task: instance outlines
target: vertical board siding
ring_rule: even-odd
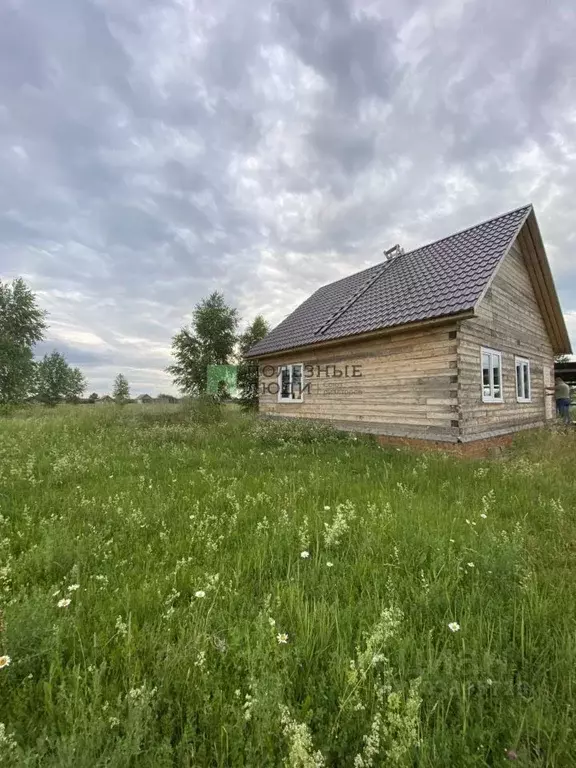
[[[462,440],[480,438],[495,431],[513,430],[540,424],[552,416],[550,397],[546,398],[544,388],[550,379],[550,371],[554,363],[553,351],[520,246],[516,242],[504,259],[489,290],[478,308],[478,316],[460,322],[458,337],[459,412]],[[482,402],[481,350],[483,346],[502,352],[503,403],[486,403]],[[516,390],[515,355],[530,360],[532,395],[531,403],[517,403]]]

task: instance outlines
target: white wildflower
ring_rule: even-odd
[[[476,565],[472,562],[468,562],[467,564],[468,568],[474,568],[475,566]]]
[[[365,642],[366,646],[363,651],[357,646],[357,659],[350,659],[349,671],[347,677],[353,693],[347,701],[347,706],[353,710],[361,702],[358,695],[361,681],[366,680],[368,674],[375,664],[386,662],[386,658],[382,651],[391,638],[395,636],[401,624],[403,617],[402,612],[393,605],[381,612],[379,621],[375,624],[370,633],[365,634]]]
[[[122,616],[119,615],[116,620],[115,627],[118,633],[124,637],[126,637],[128,633],[128,627],[127,623],[123,620]]]
[[[382,715],[378,710],[373,719],[369,733],[363,737],[364,747],[362,754],[356,754],[354,761],[354,768],[372,768],[375,759],[380,751],[380,732],[382,725]]]
[[[8,732],[4,723],[0,722],[0,753],[8,758],[17,750],[17,744],[13,732]]]
[[[356,516],[356,509],[352,502],[347,501],[337,506],[335,515],[331,524],[327,523],[324,524],[324,542],[327,547],[338,546],[342,537],[349,531],[351,523]]]
[[[59,601],[58,600],[57,606],[60,608],[65,608],[69,606],[71,602],[72,601],[68,598],[64,598]]]
[[[195,597],[198,598],[203,598],[207,595],[206,594],[204,590],[199,590],[195,592]]]
[[[332,568],[334,565],[334,563],[330,561],[327,561],[326,566],[330,568]]]
[[[150,700],[156,693],[156,689],[155,687],[149,690],[148,689],[145,683],[140,687],[130,689],[128,693],[128,697],[134,702],[146,702]]]
[[[319,751],[313,752],[313,744],[311,735],[306,723],[299,723],[291,718],[289,711],[286,706],[281,706],[281,720],[284,734],[289,743],[289,753],[287,765],[297,768],[323,768],[325,765],[325,760],[323,756]]]
[[[70,592],[78,590],[80,586],[79,584],[72,584],[68,586],[68,592]]]
[[[310,557],[310,553],[307,551],[305,550],[300,553],[300,557],[303,559],[307,559]]]
[[[278,633],[276,637],[279,644],[284,644],[288,643],[288,634],[284,633]]]
[[[460,629],[460,625],[456,622],[451,622],[448,624],[448,628],[449,628],[451,632],[458,632]]]
[[[487,519],[487,515],[485,513],[481,513],[480,516],[483,519]]]
[[[252,716],[252,710],[257,700],[253,698],[251,694],[247,693],[245,696],[245,701],[243,705],[244,714],[244,718],[246,722],[250,721]]]
[[[327,505],[325,506],[324,507],[324,511],[330,511],[331,507]]]
[[[300,545],[303,550],[306,550],[310,544],[309,525],[307,516],[305,516],[299,529],[298,533],[298,537]]]
[[[2,655],[4,656],[0,656],[0,669],[1,669],[10,665],[11,661],[11,657],[7,655]]]

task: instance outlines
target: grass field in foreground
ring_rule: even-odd
[[[503,460],[481,463],[381,449],[375,442],[305,426],[261,422],[233,413],[219,423],[196,423],[177,407],[76,407],[34,411],[0,420],[0,697],[0,764],[10,766],[244,766],[248,767],[485,766],[572,766],[576,765],[574,721],[576,653],[576,492],[574,435],[546,433],[525,440]]]

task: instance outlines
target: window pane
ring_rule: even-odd
[[[290,368],[287,366],[283,366],[281,374],[281,398],[290,398],[291,394],[290,381]]]
[[[501,387],[500,364],[500,357],[497,355],[491,355],[492,361],[493,390],[494,398],[501,398]]]
[[[483,387],[483,393],[485,397],[491,396],[490,373],[490,355],[483,353],[482,358],[482,365]]]
[[[292,368],[292,395],[293,399],[300,399],[302,394],[302,365],[293,365]]]
[[[516,363],[516,377],[517,395],[518,399],[523,397],[523,377],[522,373],[523,365],[520,363]]]
[[[530,399],[531,395],[530,390],[530,384],[529,365],[525,362],[522,367],[523,367],[524,395],[525,399]]]

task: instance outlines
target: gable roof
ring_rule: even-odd
[[[556,325],[549,328],[555,351],[570,351],[570,344],[549,269],[532,206],[527,205],[384,262],[320,288],[250,350],[248,357],[256,357],[400,326],[473,312],[489,286],[497,268],[526,222],[530,221],[537,261],[549,277],[545,299],[549,300]]]

